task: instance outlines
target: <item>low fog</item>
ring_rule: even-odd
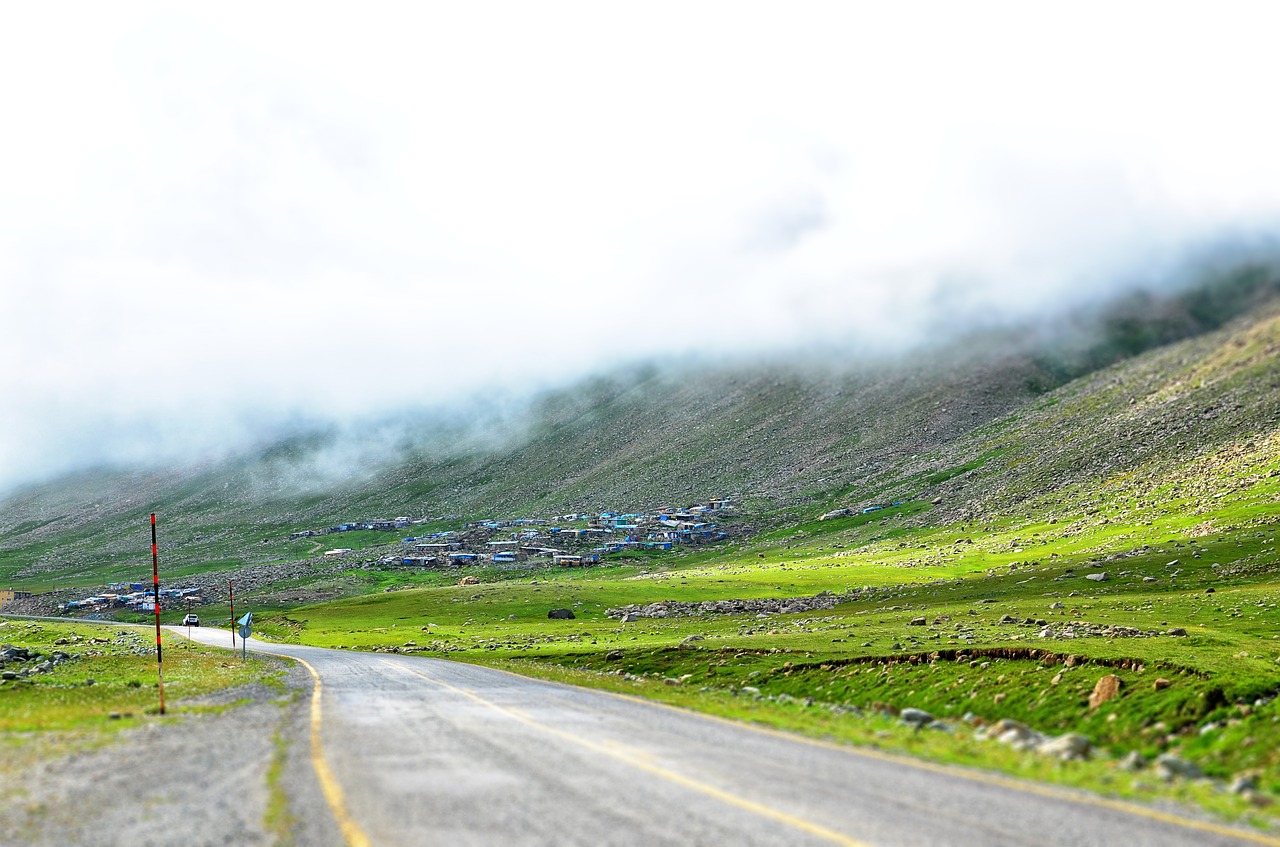
[[[688,356],[785,358],[817,349],[900,354],[983,326],[1063,315],[1121,291],[1176,286],[1224,244],[1245,254],[1269,245],[1280,216],[1280,125],[1272,113],[1273,10],[1266,4],[1217,4],[1189,14],[1160,5],[913,4],[895,12],[845,5],[648,4],[621,11],[604,4],[396,4],[327,15],[308,5],[227,5],[180,12],[149,4],[8,7],[0,16],[0,97],[7,130],[0,137],[0,356],[0,492],[90,464],[159,462],[214,456],[312,425],[357,433],[362,421],[480,403],[499,432],[515,423],[522,398],[623,363]]]

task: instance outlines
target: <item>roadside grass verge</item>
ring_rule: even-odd
[[[154,635],[144,628],[8,619],[0,618],[0,644],[22,647],[47,659],[59,651],[70,657],[46,673],[31,673],[21,679],[0,681],[0,748],[5,751],[0,772],[16,772],[31,758],[107,743],[115,733],[159,712]],[[165,631],[163,644],[166,713],[177,714],[226,708],[189,702],[201,695],[251,682],[273,679],[279,672],[273,665],[252,657],[245,663],[222,650],[195,645]],[[40,663],[39,659],[17,663],[9,661],[3,669],[14,672]]]

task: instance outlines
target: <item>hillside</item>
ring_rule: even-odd
[[[211,629],[233,618],[223,586],[234,577],[236,614],[253,609],[256,632],[277,643],[444,657],[640,696],[820,737],[1080,788],[1127,800],[1185,804],[1274,832],[1280,783],[1280,660],[1275,625],[1280,569],[1280,276],[1252,273],[1228,277],[1207,311],[1198,290],[1152,303],[1139,321],[1130,300],[1095,318],[1086,335],[1004,327],[901,362],[644,367],[617,371],[541,397],[527,407],[377,423],[354,440],[339,429],[298,434],[251,455],[169,471],[97,471],[35,487],[7,499],[0,514],[0,583],[53,592],[13,604],[41,614],[110,580],[137,579],[150,567],[146,512],[162,514],[161,568],[167,584],[204,583],[201,617]],[[547,558],[452,567],[401,567],[399,532],[358,531],[289,540],[289,532],[361,518],[407,515],[437,519],[413,533],[460,528],[466,519],[687,504],[733,493],[727,538],[666,550],[632,547],[589,567],[562,567]],[[353,548],[348,557],[326,558],[318,551],[337,545]],[[171,603],[164,614],[175,624],[185,610]]]
[[[0,581],[20,587],[95,583],[136,573],[149,510],[161,513],[166,564],[179,573],[299,558],[299,551],[279,544],[290,532],[363,517],[538,516],[601,509],[649,509],[736,493],[763,524],[802,521],[830,508],[909,498],[933,499],[938,507],[921,521],[946,522],[1009,512],[1032,500],[1044,504],[1093,496],[1085,489],[1109,484],[1136,498],[1142,485],[1204,467],[1268,456],[1280,414],[1276,301],[1280,274],[1251,265],[1210,279],[1178,295],[1126,299],[1097,314],[1075,316],[1071,334],[1001,328],[898,361],[812,357],[789,365],[666,363],[620,370],[542,395],[515,409],[377,421],[361,432],[314,431],[272,444],[259,452],[177,469],[88,472],[19,491],[0,503]]]

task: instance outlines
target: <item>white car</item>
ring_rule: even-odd
[[[200,626],[198,615],[189,612],[184,618],[181,625],[188,626]]]

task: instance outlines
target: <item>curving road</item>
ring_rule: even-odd
[[[495,670],[423,657],[372,654],[273,644],[251,638],[249,649],[299,658],[316,678],[310,716],[313,769],[343,838],[349,845],[654,845],[983,845],[1128,845],[1132,846],[1280,844],[1279,839],[1026,783],[806,740],[622,696],[530,679]],[[229,632],[204,627],[191,633],[203,643],[230,647]]]

